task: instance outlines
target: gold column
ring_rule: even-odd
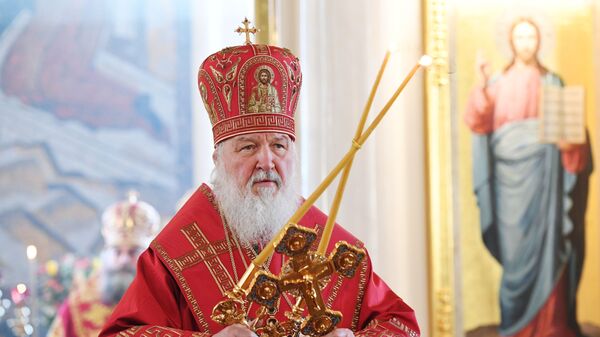
[[[275,0],[255,0],[255,24],[259,31],[256,35],[256,44],[277,44],[276,38],[275,9]]]
[[[433,64],[426,76],[425,88],[426,98],[425,128],[427,184],[426,188],[429,253],[430,319],[431,337],[446,337],[453,336],[455,331],[454,255],[452,165],[450,91],[448,76],[448,29],[447,10],[448,4],[446,0],[423,0],[424,16],[424,45],[427,53],[433,57]]]

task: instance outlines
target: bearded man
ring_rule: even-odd
[[[100,268],[81,284],[76,284],[66,300],[62,303],[48,333],[48,337],[96,337],[119,301],[133,280],[136,272],[135,264],[139,255],[147,248],[151,240],[156,233],[159,225],[160,219],[158,212],[149,204],[138,200],[136,195],[132,193],[127,200],[116,203],[108,207],[103,214],[102,219],[103,224],[102,233],[105,245],[100,255]]]
[[[256,256],[289,219],[302,201],[294,187],[294,174],[296,166],[294,115],[301,83],[300,64],[289,50],[272,46],[249,44],[227,48],[208,57],[201,66],[198,77],[200,89],[205,105],[211,108],[215,149],[213,156],[215,167],[212,178],[212,188],[205,184],[201,185],[139,259],[136,278],[99,336],[192,336],[249,337],[257,335],[244,325],[234,324],[223,327],[210,319],[212,310],[236,284]],[[329,336],[373,335],[418,336],[418,327],[413,311],[372,270],[368,255],[360,264],[354,277],[347,278],[334,274],[322,293],[327,306],[342,313],[343,318]],[[273,84],[281,95],[281,112],[256,113],[247,110],[247,101],[258,80],[253,74],[265,66],[274,70]],[[320,235],[328,217],[313,206],[300,221],[298,225],[314,229]],[[293,307],[295,299],[284,293],[279,299],[278,309],[268,313],[270,320],[286,321],[285,313]],[[361,246],[360,241],[336,224],[328,252],[340,240]],[[275,253],[263,266],[278,275],[288,258]],[[257,303],[248,306],[246,315],[256,317]]]

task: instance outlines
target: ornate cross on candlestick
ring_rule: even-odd
[[[244,28],[239,27],[234,31],[240,34],[245,32],[245,44],[247,45],[251,44],[250,37],[250,33],[255,34],[260,31],[255,27],[249,28],[249,24],[251,23],[246,17],[242,23],[244,24]]]
[[[282,292],[288,292],[305,302],[310,316],[305,319],[299,315],[299,303],[288,318],[293,315],[298,319],[295,323],[287,327],[297,326],[301,333],[307,336],[322,336],[332,331],[341,320],[342,316],[340,312],[328,309],[323,300],[321,292],[331,274],[335,272],[344,277],[353,277],[360,263],[366,254],[363,249],[353,246],[343,241],[337,243],[333,252],[327,257],[308,250],[317,237],[316,231],[299,226],[290,224],[287,228],[285,234],[276,247],[276,252],[286,255],[290,258],[278,277],[266,271],[259,271],[247,298],[267,308],[273,308]],[[286,331],[288,335],[291,331]]]

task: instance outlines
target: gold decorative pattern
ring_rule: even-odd
[[[216,200],[215,196],[211,189],[206,184],[202,184],[199,189],[200,189],[200,191],[208,200],[211,203],[215,210],[217,210],[219,209]]]
[[[222,93],[224,97],[227,104],[227,109],[230,110],[231,110],[231,106],[232,90],[230,85],[228,84],[224,84],[222,88]]]
[[[402,322],[396,317],[392,317],[389,321],[389,323],[402,331],[403,331],[409,334],[409,337],[419,337],[419,334],[415,331],[411,329]]]
[[[331,292],[328,299],[327,306],[331,308],[334,301],[337,297],[340,288],[344,280],[344,278],[339,276],[340,275],[336,275],[337,279],[336,282],[332,288]]]
[[[239,56],[236,62],[227,72],[225,76],[225,80],[228,82],[230,82],[234,80],[235,78],[235,73],[236,75],[238,65],[241,59]]]
[[[217,119],[213,108],[207,103],[208,101],[208,95],[206,87],[204,83],[200,82],[199,85],[199,89],[203,103],[208,114],[211,122],[211,124],[217,123]],[[214,107],[214,102],[213,105]]]
[[[268,45],[262,44],[256,44],[252,46],[252,47],[256,55],[270,55],[270,49]]]
[[[234,288],[235,282],[226,268],[218,257],[218,253],[196,223],[193,223],[182,228],[181,231],[196,251],[201,252],[208,251],[208,255],[205,256],[204,262],[223,295],[228,291]],[[226,243],[222,241],[222,252],[226,252],[228,248]]]
[[[253,256],[250,247],[243,247],[239,242],[236,237],[232,232],[230,227],[227,224],[224,218],[220,212],[219,207],[214,194],[210,188],[205,184],[200,186],[200,190],[207,199],[211,204],[216,211],[221,215],[221,219],[224,229],[226,238],[232,238],[235,245],[246,268],[248,268],[248,264],[244,258],[244,254],[248,259],[248,261],[252,261],[255,256]],[[229,244],[226,242],[228,246]]]
[[[199,70],[199,83],[203,78],[206,84],[208,82],[209,87],[212,97],[213,104],[211,108],[212,108],[212,113],[218,113],[219,119],[224,119],[225,115],[218,93],[217,89],[213,81],[208,72],[203,69]],[[217,104],[215,112],[214,102]]]
[[[119,333],[116,337],[131,337],[135,336],[144,337],[175,337],[187,335],[186,331],[172,328],[152,325],[150,326],[138,326],[132,327],[126,330]],[[207,337],[211,334],[207,332],[191,332],[191,337]]]
[[[284,133],[295,133],[295,123],[293,118],[282,113],[283,114],[250,114],[242,115],[227,119],[222,120],[213,126],[213,130],[215,141],[216,142],[224,138],[228,138],[236,135],[241,129],[243,133],[247,133],[249,128],[256,128],[257,132],[263,129],[273,132],[277,129]]]
[[[288,87],[288,77],[286,76],[286,72],[282,64],[276,59],[268,55],[257,55],[243,64],[238,77],[239,78],[238,87],[238,95],[240,115],[244,115],[247,114],[246,107],[246,85],[245,81],[247,77],[246,74],[254,64],[268,64],[276,68],[279,73],[279,78],[282,82],[281,86],[282,90],[281,96],[281,101],[282,111],[288,111],[288,99],[287,95]]]
[[[217,241],[211,244],[203,245],[198,245],[194,250],[179,257],[174,259],[175,263],[182,271],[206,260],[227,252],[228,250],[227,242],[220,240],[222,241]]]
[[[227,104],[227,110],[231,112],[231,100],[233,91],[231,86],[235,78],[237,71],[238,65],[241,59],[238,57],[234,64],[231,60],[232,54],[227,57],[223,59],[218,59],[217,67],[222,69],[222,71],[217,70],[212,66],[209,67],[217,84],[221,86],[221,92],[224,99]],[[204,101],[206,105],[207,99],[203,96]],[[232,64],[228,69],[227,64]]]
[[[162,259],[167,265],[168,267],[175,276],[187,301],[191,308],[200,327],[206,331],[209,331],[209,327],[205,320],[204,316],[195,297],[194,296],[191,289],[181,271],[177,266],[174,260],[170,258],[165,249],[159,244],[155,241],[152,242],[151,247],[158,252]]]
[[[215,80],[218,84],[223,84],[225,81],[223,74],[219,71],[214,68],[215,67],[210,66],[210,68],[213,74],[213,76]]]
[[[365,330],[356,333],[356,337],[378,337],[393,336],[397,334],[384,325],[388,324],[391,325],[395,328],[406,333],[410,337],[417,337],[421,336],[418,333],[407,326],[396,317],[392,317],[390,320],[382,322],[376,319],[372,320],[367,326]]]
[[[426,114],[425,119],[427,187],[427,216],[428,224],[430,292],[431,296],[430,311],[431,337],[445,337],[453,335],[455,323],[454,300],[454,269],[453,205],[452,174],[453,160],[452,156],[451,127],[450,92],[448,76],[449,53],[448,20],[448,2],[444,0],[425,0],[423,6],[425,13],[424,25],[426,53],[432,56],[433,63],[426,75]]]
[[[330,308],[337,297],[342,284],[343,284],[344,278],[337,275],[336,277],[337,279],[329,295],[327,306]],[[315,224],[313,229],[317,235],[317,239],[313,242],[310,249],[315,252],[317,249],[323,233],[323,227],[325,226],[319,224]],[[358,247],[362,247],[363,244],[358,239],[355,245]]]
[[[207,58],[211,61],[216,61],[218,68],[225,69],[226,65],[234,62],[230,59],[236,55],[242,54],[247,51],[242,47],[238,46],[236,47],[227,47],[212,55]],[[238,57],[236,62],[236,66],[242,58]]]
[[[356,302],[354,314],[353,315],[351,329],[356,332],[358,329],[359,318],[363,300],[364,298],[365,290],[367,281],[367,277],[368,259],[362,259],[362,266],[359,277],[359,285],[357,302]]]
[[[118,333],[117,337],[128,337],[133,336],[144,327],[140,326],[134,326],[132,327],[131,327],[126,330],[122,331]]]
[[[98,334],[114,308],[113,306],[108,306],[102,303],[100,299],[100,295],[98,287],[98,274],[92,274],[85,282],[71,293],[68,298],[69,314],[71,317],[73,328],[79,337],[94,336]]]
[[[147,326],[142,329],[139,334],[144,337],[171,337],[182,336],[184,335],[184,331],[172,328],[159,326]]]
[[[291,63],[284,62],[286,66],[288,73],[289,78],[292,85],[290,90],[291,94],[290,100],[291,104],[291,111],[295,111],[298,102],[297,98],[300,90],[302,80],[302,76],[300,71],[298,62],[296,61],[289,62]]]

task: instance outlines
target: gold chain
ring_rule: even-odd
[[[228,248],[228,250],[229,254],[236,283],[239,282],[239,277],[237,272],[237,268],[234,260],[232,243],[231,243],[229,235],[229,227],[223,215],[219,212],[221,216],[221,218],[223,225]],[[242,255],[242,260],[245,264],[245,261]]]
[[[242,250],[242,246],[235,235],[230,238],[229,234],[231,229],[224,217],[222,213],[219,211],[224,228],[225,236],[228,247],[229,256],[231,261],[235,279],[237,283],[239,280],[236,264],[234,259],[233,250],[233,245],[231,241],[233,241],[237,247],[238,251],[246,269],[250,266],[246,261],[243,254]],[[252,255],[245,254],[251,261],[257,256],[258,252],[255,252],[254,249],[246,244],[244,244],[244,247],[247,252],[249,251]],[[283,292],[281,295],[289,306],[289,308],[293,308],[293,305],[286,295]],[[263,266],[268,269],[272,261],[273,253],[268,259]],[[284,262],[282,256],[282,264],[281,269],[283,268]],[[248,311],[250,308],[248,306]]]

